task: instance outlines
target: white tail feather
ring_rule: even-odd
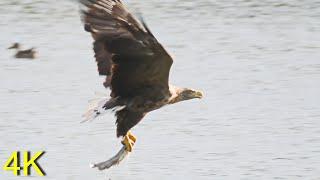
[[[91,121],[97,117],[105,113],[107,110],[102,107],[107,103],[108,99],[105,97],[99,97],[101,98],[96,98],[90,101],[89,100],[89,105],[88,109],[85,114],[82,115],[83,119],[84,118],[82,122],[81,120],[81,123],[89,121]]]

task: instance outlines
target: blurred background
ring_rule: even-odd
[[[78,11],[79,7],[76,1],[60,0],[1,0],[0,5],[0,137],[0,163],[1,167],[12,152],[18,150],[47,151],[39,162],[48,175],[39,179],[67,180],[98,179],[126,180],[131,179],[147,180],[152,179],[164,180],[179,179],[189,180],[200,179],[216,180],[297,179],[315,180],[320,178],[320,16],[320,2],[316,0],[289,0],[285,1],[271,0],[233,0],[229,1],[217,0],[131,0],[125,1],[133,12],[142,14],[154,34],[173,56],[175,60],[171,70],[171,83],[178,86],[202,89],[205,94],[205,99],[189,101],[166,107],[150,113],[133,131],[138,138],[134,151],[126,161],[118,166],[103,172],[89,168],[89,163],[106,160],[120,149],[120,140],[115,137],[115,119],[111,113],[90,123],[80,124],[81,116],[85,111],[89,100],[95,98],[95,92],[110,93],[102,87],[103,78],[98,76],[92,50],[92,40],[90,34],[83,30]],[[13,58],[14,52],[6,49],[14,42],[21,42],[25,48],[36,47],[40,57],[34,60],[18,59]],[[12,173],[0,170],[0,179],[14,180],[22,177],[14,177]],[[32,176],[23,179],[34,179]]]

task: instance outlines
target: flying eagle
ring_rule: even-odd
[[[116,117],[117,132],[116,133],[117,137],[123,137],[122,142],[124,149],[127,153],[132,151],[132,147],[136,141],[136,137],[129,130],[140,122],[147,113],[160,108],[166,105],[195,98],[200,98],[203,96],[202,92],[187,88],[179,88],[168,84],[169,74],[170,68],[173,62],[172,58],[154,36],[146,25],[143,20],[139,21],[131,15],[124,5],[121,0],[79,0],[83,6],[81,12],[84,29],[91,34],[94,40],[93,47],[98,68],[99,74],[107,76],[103,86],[111,89],[110,98],[102,100],[93,108],[88,111],[85,115],[86,120],[91,120],[108,110],[113,109]],[[104,170],[105,167],[98,167]]]

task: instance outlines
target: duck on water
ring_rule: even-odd
[[[31,59],[35,59],[36,57],[37,52],[36,52],[35,48],[25,49],[27,50],[21,50],[21,45],[18,43],[14,43],[13,45],[8,48],[9,49],[16,49],[16,54],[13,56],[16,58],[22,58]]]

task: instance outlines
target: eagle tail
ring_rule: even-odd
[[[112,98],[108,100],[106,97],[99,97],[101,98],[97,98],[90,101],[88,109],[85,114],[82,115],[83,119],[84,118],[82,122],[81,120],[81,123],[94,120],[96,118],[106,113],[109,109],[113,109],[120,106],[118,98]]]

